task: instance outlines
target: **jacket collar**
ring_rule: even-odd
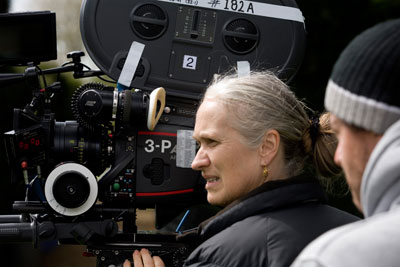
[[[198,233],[203,241],[233,224],[248,217],[268,211],[289,207],[312,201],[326,202],[326,197],[321,187],[315,179],[307,177],[304,174],[283,180],[266,182],[262,185],[241,198],[233,202],[214,216],[203,222],[199,225]]]
[[[361,183],[361,191],[360,193],[362,209],[365,217],[369,217],[379,213],[388,211],[393,208],[400,207],[400,160],[399,156],[400,150],[400,120],[387,129],[387,130],[372,152],[364,171]]]

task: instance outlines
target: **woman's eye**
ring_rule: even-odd
[[[207,139],[206,142],[208,146],[213,147],[217,145],[219,143],[215,140],[211,139]]]
[[[204,146],[205,147],[213,147],[217,145],[218,143],[219,142],[213,139],[203,139],[201,142],[199,141],[196,142],[196,146],[198,150],[199,149]]]

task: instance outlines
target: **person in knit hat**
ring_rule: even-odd
[[[330,123],[338,139],[338,144],[335,154],[335,162],[342,167],[356,207],[364,214],[365,219],[329,231],[318,238],[306,247],[291,266],[296,267],[342,267],[347,266],[378,267],[400,267],[400,90],[400,18],[377,24],[358,35],[344,50],[335,64],[325,93],[325,108],[331,112]]]

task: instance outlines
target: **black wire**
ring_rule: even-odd
[[[96,77],[103,81],[114,84],[116,84],[116,82],[112,80],[107,80],[107,79],[100,77],[102,76],[98,76]]]
[[[41,75],[45,89],[47,86],[47,82],[44,74],[43,73],[42,69],[38,66],[35,67],[39,70],[39,74]]]
[[[63,67],[64,67],[68,65],[75,64],[72,62],[68,62],[64,63],[60,66]],[[59,81],[60,79],[60,73],[57,73],[57,76],[56,81]]]
[[[85,67],[89,70],[90,70],[92,69],[88,66],[82,63],[79,64]]]
[[[96,76],[96,77],[105,82],[112,83],[112,84],[116,84],[116,82],[115,81],[106,79],[100,76]],[[76,63],[71,62],[68,62],[64,63],[60,66],[64,67],[68,65],[74,64]],[[91,70],[92,69],[88,66],[82,63],[79,63],[79,64],[87,69],[87,70]],[[59,74],[58,72],[57,81],[59,81],[60,72]]]
[[[74,62],[66,62],[62,64],[61,67],[63,67],[71,64]]]
[[[116,84],[116,83],[115,81],[106,79],[100,76],[95,76],[98,78],[103,81],[110,83]],[[85,67],[89,70],[90,70],[92,69],[88,66],[82,63],[80,63],[81,65]]]

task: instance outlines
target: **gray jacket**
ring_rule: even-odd
[[[324,194],[320,187],[315,181],[300,176],[283,181],[276,181],[267,183],[252,192],[244,198],[231,204],[209,220],[201,224],[199,230],[195,233],[197,242],[201,243],[191,254],[185,262],[185,267],[235,267],[247,267],[268,266],[272,267],[289,266],[296,256],[309,242],[328,230],[343,224],[355,221],[357,217],[325,204]]]
[[[311,243],[298,257],[292,267],[344,267],[348,266],[373,267],[400,267],[400,120],[388,129],[373,151],[364,172],[361,187],[361,203],[366,219],[330,231]]]

